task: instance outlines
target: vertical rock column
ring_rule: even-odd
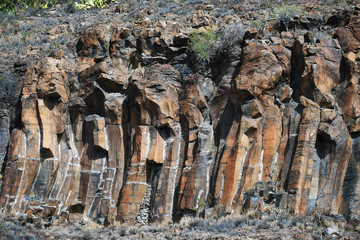
[[[316,207],[318,207],[330,214],[339,214],[342,198],[343,186],[344,180],[352,150],[351,142],[351,138],[348,132],[342,116],[338,115],[333,110],[323,109],[321,113],[321,121],[316,146],[316,154],[314,154],[314,163],[318,164],[314,166],[314,170],[313,179],[311,185],[311,190],[309,198],[316,199]],[[308,210],[312,209],[309,202]]]
[[[163,65],[155,64],[150,67],[143,73],[141,69],[134,73],[130,87],[132,92],[130,105],[130,120],[133,131],[132,142],[132,154],[128,170],[125,177],[126,179],[120,197],[118,211],[118,219],[122,221],[133,222],[137,219],[147,220],[137,215],[142,214],[147,215],[143,209],[145,205],[149,205],[146,211],[150,211],[152,215],[148,217],[161,220],[172,220],[173,203],[176,179],[179,160],[181,141],[181,133],[178,114],[179,109],[178,102],[178,94],[180,87],[179,81],[180,77],[179,72],[169,65]],[[147,203],[149,196],[145,194],[151,187],[150,204]],[[142,213],[138,213],[140,209]]]
[[[150,146],[150,135],[149,126],[138,126],[135,130],[135,137],[133,153],[131,160],[129,171],[127,172],[125,184],[121,193],[121,197],[117,215],[119,220],[127,222],[134,222],[140,208],[140,204],[144,198],[148,185],[146,177],[146,162],[147,156],[149,152]]]
[[[173,213],[175,205],[174,201],[175,195],[176,182],[179,170],[180,154],[182,143],[182,137],[180,124],[175,124],[173,127],[174,135],[165,140],[164,145],[163,165],[161,170],[161,174],[158,178],[158,180],[153,199],[152,209],[152,216],[153,220],[162,220],[166,222],[172,222],[173,218]]]
[[[179,179],[176,200],[176,209],[180,212],[184,210],[191,210],[195,212],[201,208],[207,200],[210,184],[210,173],[211,163],[214,157],[213,150],[213,130],[211,125],[204,110],[207,108],[207,100],[204,95],[200,86],[203,80],[196,74],[190,77],[184,85],[184,90],[180,97],[182,101],[180,110],[183,133],[182,158],[179,167]]]
[[[360,166],[360,137],[358,134],[354,134],[353,138],[352,149],[352,153],[343,186],[343,191],[342,214],[346,215],[351,223],[355,225],[360,224],[360,176],[359,172]]]
[[[318,129],[320,121],[320,109],[318,105],[305,97],[301,97],[301,103],[304,107],[302,118],[299,128],[298,144],[297,145],[294,158],[291,167],[289,175],[289,181],[287,187],[290,193],[296,193],[292,208],[295,214],[305,214],[306,212],[310,190],[313,167],[313,157]]]
[[[109,146],[104,117],[99,116],[94,114],[95,115],[89,115],[85,117],[84,127],[85,131],[85,149],[87,150],[87,154],[81,159],[81,165],[82,167],[81,174],[83,194],[83,201],[85,204],[85,214],[92,217],[97,217],[98,215],[101,200],[104,196],[105,180],[104,176],[107,170],[108,152]]]

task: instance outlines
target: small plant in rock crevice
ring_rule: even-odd
[[[214,53],[214,49],[215,43],[218,37],[214,28],[209,28],[205,30],[201,32],[202,31],[196,30],[190,37],[190,48],[195,54],[197,59],[204,62],[210,62],[210,59],[213,57]]]
[[[199,211],[202,207],[206,207],[207,205],[207,204],[203,202],[199,197],[197,200],[196,207],[196,209],[194,210]]]
[[[201,63],[209,64],[212,59],[217,55],[227,51],[232,47],[242,42],[245,31],[241,24],[234,24],[230,25],[225,25],[220,28],[216,26],[210,27],[202,31],[197,30],[192,34],[190,36],[190,47],[191,51],[195,54],[197,60]]]
[[[256,28],[258,31],[263,32],[266,27],[267,21],[265,18],[260,18],[262,19],[258,19],[254,21],[251,23],[252,27]]]
[[[296,16],[300,16],[298,15],[302,14],[302,8],[298,6],[292,5],[287,5],[273,9],[276,16],[277,21],[281,23],[285,26],[286,30],[287,32],[290,21]]]

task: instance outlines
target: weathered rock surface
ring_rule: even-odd
[[[115,30],[104,27],[90,27],[83,32],[76,43],[77,56],[52,56],[33,63],[25,72],[18,108],[19,115],[10,132],[9,113],[0,111],[0,165],[4,159],[0,204],[6,215],[25,215],[32,219],[53,217],[75,221],[90,218],[107,224],[116,221],[145,224],[153,221],[172,221],[187,213],[202,214],[207,207],[221,206],[229,213],[260,209],[265,204],[273,203],[296,214],[305,214],[314,209],[321,209],[329,214],[342,214],[355,224],[360,223],[359,133],[360,129],[359,89],[360,63],[360,37],[359,16],[355,14],[335,30],[335,38],[331,39],[326,35],[312,42],[309,33],[283,33],[263,39],[251,37],[216,59],[209,73],[197,72],[188,50],[188,33],[177,23],[171,22],[152,28],[146,27],[146,20],[142,29],[121,27]],[[214,24],[210,17],[197,10],[190,20],[192,26]]]
[[[9,130],[10,126],[10,119],[8,111],[5,109],[0,109],[0,164],[2,165],[7,153],[7,146],[10,139],[10,134]]]

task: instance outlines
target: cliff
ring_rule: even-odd
[[[360,155],[360,97],[359,93],[360,61],[360,18],[358,8],[350,6],[349,10],[324,17],[322,29],[314,16],[319,12],[310,8],[309,15],[300,17],[290,22],[290,32],[279,32],[271,21],[264,31],[254,29],[244,23],[244,39],[216,55],[204,69],[189,49],[189,37],[195,28],[213,26],[220,22],[213,15],[213,7],[205,4],[184,21],[150,19],[144,9],[144,16],[129,22],[117,21],[116,15],[110,20],[84,27],[77,33],[70,24],[56,25],[49,35],[70,34],[74,40],[54,51],[34,59],[29,48],[27,62],[13,64],[12,77],[17,76],[18,102],[0,113],[0,156],[3,162],[0,202],[4,214],[12,216],[25,215],[30,219],[56,217],[64,220],[79,221],[85,217],[105,223],[120,221],[146,224],[150,221],[174,221],[186,214],[197,214],[210,216],[221,209],[227,214],[257,209],[268,204],[302,215],[312,211],[321,211],[328,214],[341,214],[354,224],[360,223],[360,180],[359,173]],[[240,23],[241,14],[221,18],[223,26]],[[126,3],[100,13],[118,12],[127,14]]]

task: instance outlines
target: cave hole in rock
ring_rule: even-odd
[[[335,148],[336,143],[335,143],[327,133],[321,132],[319,132],[317,137],[315,147],[317,153],[320,159],[324,159],[329,157],[329,155],[333,155]]]
[[[106,158],[107,162],[108,160],[108,151],[98,146],[94,146],[94,159],[97,159]]]
[[[159,126],[161,127],[157,127],[157,130],[160,135],[164,140],[168,139],[174,134],[172,129],[170,127],[166,126]]]
[[[107,92],[110,93],[117,92],[121,92],[123,89],[123,84],[121,84],[117,82],[113,79],[109,79],[105,77],[99,77],[96,81],[100,86],[103,89]]]
[[[51,110],[62,102],[61,97],[58,93],[54,94],[56,93],[49,95],[44,98],[44,105],[50,110]]]
[[[105,101],[105,97],[102,91],[96,88],[90,95],[85,98],[86,108],[86,115],[91,115],[96,114],[103,117],[105,116],[105,107],[104,105]]]
[[[251,127],[247,129],[245,133],[248,137],[250,139],[255,139],[256,135],[258,129],[254,127]]]
[[[75,204],[70,206],[69,211],[69,213],[84,213],[85,208],[85,204],[81,203],[77,204]]]
[[[41,148],[40,151],[40,155],[41,161],[45,161],[43,160],[54,157],[53,152],[48,148]]]

